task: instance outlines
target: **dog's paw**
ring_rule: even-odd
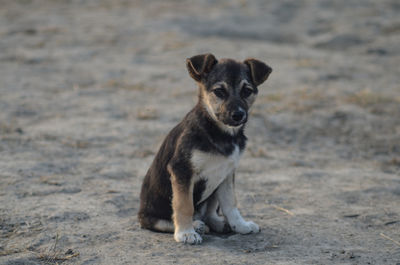
[[[210,227],[212,230],[218,233],[228,233],[232,231],[229,225],[225,222],[224,218],[217,216],[214,216],[207,218],[206,222]]]
[[[234,231],[241,234],[245,234],[256,233],[260,232],[260,230],[259,226],[255,223],[251,221],[247,221],[234,225],[231,226]]]
[[[203,221],[199,220],[195,220],[194,222],[193,220],[193,225],[195,232],[196,232],[201,235],[206,234],[204,233],[209,233],[209,228]]]
[[[202,239],[200,235],[192,229],[187,229],[189,230],[177,231],[176,231],[174,235],[174,239],[178,242],[181,242],[187,244],[200,244],[202,243]]]

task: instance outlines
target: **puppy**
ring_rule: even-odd
[[[186,64],[189,74],[199,84],[199,99],[197,104],[185,117],[166,137],[159,150],[143,181],[140,197],[141,202],[138,217],[142,228],[163,232],[173,232],[175,241],[191,244],[200,244],[202,240],[201,234],[211,229],[216,232],[225,232],[229,230],[243,234],[256,233],[260,231],[259,226],[251,221],[245,221],[237,209],[234,193],[234,186],[235,170],[245,146],[247,138],[244,134],[244,127],[248,118],[248,112],[258,93],[258,86],[266,80],[272,71],[268,65],[256,59],[247,59],[243,62],[238,62],[231,59],[224,59],[218,60],[211,54],[202,54],[187,59]],[[219,215],[221,209],[223,216]]]

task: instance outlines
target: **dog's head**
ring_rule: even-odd
[[[200,99],[210,116],[223,128],[231,131],[241,127],[247,120],[249,110],[255,100],[258,93],[258,86],[266,80],[272,71],[270,67],[264,63],[256,59],[247,59],[243,62],[238,62],[231,59],[222,59],[218,61],[212,54],[202,54],[187,59],[187,66],[190,76],[199,83],[200,89]]]

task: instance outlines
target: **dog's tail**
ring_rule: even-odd
[[[138,216],[141,228],[149,229],[150,230],[159,232],[172,233],[174,232],[174,225],[172,221],[170,220],[160,219],[156,217],[147,215],[143,213],[139,213]]]

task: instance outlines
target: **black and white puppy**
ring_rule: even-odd
[[[198,244],[202,242],[201,234],[211,229],[216,232],[224,232],[228,229],[241,234],[256,233],[260,230],[258,225],[251,221],[245,221],[240,214],[236,206],[234,191],[234,174],[247,139],[244,133],[244,126],[248,118],[248,112],[258,93],[257,87],[265,81],[273,70],[264,63],[255,59],[247,59],[243,62],[238,62],[231,59],[224,59],[218,60],[211,54],[202,54],[187,59],[187,68],[190,75],[199,85],[199,99],[197,104],[175,128],[166,137],[144,179],[140,196],[141,203],[138,217],[142,228],[164,232],[174,232],[175,241],[193,244]],[[219,208],[224,216],[219,215]]]

